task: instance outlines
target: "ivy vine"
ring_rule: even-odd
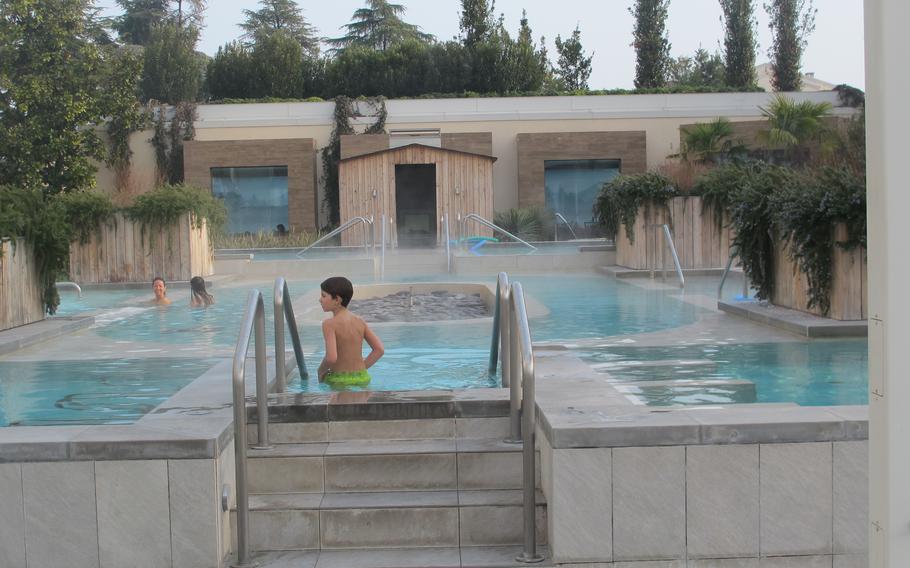
[[[175,185],[164,184],[147,193],[137,196],[133,204],[123,209],[127,217],[140,225],[140,235],[144,240],[147,228],[167,226],[177,222],[184,214],[190,213],[194,220],[194,226],[199,229],[205,220],[210,241],[214,244],[214,235],[220,232],[226,221],[226,211],[223,202],[204,189],[182,184]]]
[[[594,217],[602,226],[606,235],[613,238],[618,234],[620,227],[624,225],[626,235],[630,242],[634,242],[634,224],[640,208],[644,207],[646,217],[651,214],[651,208],[662,208],[667,211],[667,201],[679,194],[679,190],[669,178],[659,173],[650,172],[641,174],[620,175],[604,185],[594,204]]]
[[[362,115],[354,111],[354,101],[347,96],[339,95],[334,98],[335,106],[333,117],[333,129],[327,146],[322,149],[323,178],[325,186],[324,202],[329,211],[330,225],[337,225],[340,221],[339,184],[338,173],[341,156],[340,139],[342,135],[356,134],[350,120]],[[371,106],[377,118],[375,122],[365,129],[364,134],[379,134],[384,133],[387,116],[385,97],[379,97],[362,98],[357,100]]]

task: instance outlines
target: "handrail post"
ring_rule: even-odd
[[[237,562],[233,565],[237,568],[251,567],[249,545],[249,500],[247,478],[247,421],[245,383],[245,365],[250,339],[255,327],[256,379],[258,392],[260,384],[267,384],[265,360],[265,313],[262,295],[258,290],[251,290],[248,297],[244,318],[235,348],[232,369],[232,387],[235,459],[235,479],[237,506]],[[263,410],[257,406],[257,412],[261,415]]]
[[[258,309],[254,320],[256,383],[256,397],[258,442],[253,448],[258,449],[271,449],[272,447],[269,441],[268,424],[268,390],[267,367],[265,335],[265,314],[264,307]]]
[[[510,430],[509,437],[504,441],[508,443],[521,443],[522,432],[521,415],[523,388],[521,377],[521,364],[518,341],[520,340],[520,330],[516,327],[514,293],[514,284],[510,285],[507,279],[503,283],[504,290],[501,300],[502,313],[500,331],[502,341],[501,346],[502,371],[503,375],[503,386],[509,388],[510,400],[510,413],[509,418]]]
[[[668,224],[663,224],[662,226],[666,241],[672,256],[677,274],[679,279],[681,288],[685,288],[685,280],[677,252],[669,228]]]
[[[275,280],[273,292],[274,337],[276,379],[275,387],[277,392],[281,393],[286,391],[286,366],[285,355],[284,312],[284,295],[283,290],[286,285],[283,277],[279,277]]]
[[[306,366],[295,315],[291,302],[289,289],[285,281],[283,288],[283,296],[284,312],[290,331],[291,338],[299,373],[302,381],[308,379],[308,374]]]
[[[380,281],[384,280],[385,272],[386,235],[386,219],[385,214],[381,214],[381,221],[380,235],[381,243],[380,253],[379,272],[379,277]]]
[[[510,308],[513,332],[511,341],[513,361],[521,367],[522,396],[521,405],[522,424],[523,484],[523,534],[524,550],[515,560],[524,563],[535,563],[543,561],[543,557],[537,554],[536,539],[536,490],[535,446],[536,428],[535,372],[533,349],[522,287],[520,283],[514,282],[510,296]]]

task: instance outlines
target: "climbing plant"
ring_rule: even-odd
[[[324,202],[329,212],[330,225],[338,225],[340,218],[339,189],[338,171],[341,157],[340,142],[340,136],[356,134],[350,120],[360,115],[355,112],[354,100],[346,96],[340,95],[335,97],[335,107],[333,119],[333,129],[327,146],[322,149],[323,176],[324,184]],[[364,134],[377,134],[384,133],[387,114],[384,96],[359,99],[372,108],[372,113],[376,118],[375,122],[365,129]]]
[[[197,114],[197,108],[195,102],[181,102],[174,106],[170,120],[168,120],[168,106],[161,104],[157,105],[153,113],[153,124],[154,132],[151,142],[155,149],[157,176],[160,183],[167,184],[178,184],[183,182],[183,142],[194,139],[195,135],[195,129],[194,125]]]
[[[651,172],[642,174],[620,175],[604,185],[594,204],[595,219],[601,224],[606,235],[615,238],[621,225],[625,225],[625,233],[630,242],[634,242],[634,223],[640,208],[645,207],[645,214],[649,215],[652,208],[666,208],[667,200],[680,194],[678,189],[669,178],[658,173]]]
[[[133,204],[123,210],[130,219],[140,224],[143,239],[147,227],[168,226],[176,222],[186,213],[192,214],[195,227],[199,228],[205,220],[211,242],[224,225],[226,218],[226,210],[221,200],[217,199],[204,189],[182,184],[164,184],[147,193],[138,196]]]

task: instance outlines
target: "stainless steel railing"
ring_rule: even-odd
[[[464,240],[465,230],[467,221],[472,220],[493,230],[501,233],[528,247],[532,250],[537,250],[537,247],[523,240],[495,224],[474,213],[469,213],[462,218],[461,223],[461,231],[462,241]]]
[[[237,506],[237,567],[251,567],[249,545],[249,500],[247,478],[247,420],[245,398],[245,367],[250,340],[254,332],[258,430],[260,441],[264,433],[267,440],[267,397],[268,383],[266,362],[265,319],[264,301],[260,291],[255,289],[250,291],[244,316],[234,353],[232,375],[235,463]]]
[[[447,273],[451,273],[453,270],[453,258],[450,243],[450,232],[448,218],[448,214],[444,213],[441,219],[441,222],[444,230],[445,246],[445,250],[447,265]]]
[[[558,241],[558,227],[559,223],[557,221],[562,221],[566,226],[569,230],[574,240],[578,238],[572,226],[562,214],[558,212],[555,212],[554,231],[554,241]]]
[[[63,288],[71,288],[75,290],[80,298],[82,297],[82,290],[80,286],[74,282],[63,281],[59,282],[56,282],[55,285],[58,289]]]
[[[521,383],[521,435],[523,459],[523,552],[515,559],[520,562],[533,563],[542,561],[543,557],[537,554],[536,541],[536,504],[535,493],[536,479],[535,456],[536,418],[536,396],[534,356],[523,289],[519,282],[514,282],[511,286],[509,302],[511,320],[510,349],[512,364],[511,373],[512,391]]]
[[[501,361],[501,387],[510,389],[510,431],[509,436],[505,441],[511,443],[519,443],[521,439],[520,408],[521,392],[521,385],[519,381],[513,381],[512,371],[515,361],[510,347],[512,322],[510,301],[511,295],[511,289],[507,273],[501,271],[497,278],[496,294],[494,306],[493,327],[488,371],[492,374],[496,374],[497,360]]]
[[[299,373],[302,380],[306,380],[308,376],[292,303],[288,286],[283,277],[278,277],[275,281],[273,298],[274,316],[276,380],[275,387],[276,392],[285,392],[287,387],[287,375],[285,357],[285,338],[284,330],[286,318],[289,329]]]
[[[722,297],[722,292],[728,275],[731,270],[733,262],[738,254],[731,249],[728,260],[720,281],[717,292],[717,298],[719,301]],[[743,290],[742,294],[743,298],[749,298],[749,281],[744,270],[743,275]]]
[[[382,214],[380,218],[381,225],[380,230],[380,239],[381,243],[379,265],[379,279],[380,281],[384,280],[385,272],[386,237],[386,219],[385,214]]]
[[[685,288],[685,280],[675,245],[668,224],[657,224],[648,226],[655,229],[654,240],[655,245],[658,249],[654,251],[653,258],[649,259],[650,273],[650,277],[654,278],[655,269],[654,264],[657,264],[658,251],[659,249],[660,264],[662,279],[665,279],[665,274],[663,250],[657,243],[662,237],[664,241],[664,246],[670,251],[677,277],[681,288]]]
[[[296,258],[301,258],[306,252],[331,238],[336,236],[356,225],[363,224],[364,228],[363,239],[363,245],[365,250],[369,249],[371,245],[375,245],[373,229],[373,220],[365,217],[358,216],[351,219],[324,236],[318,239],[313,243],[303,249],[296,254]],[[369,234],[369,243],[366,235]]]

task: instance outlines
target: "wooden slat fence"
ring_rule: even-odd
[[[827,317],[838,320],[863,320],[867,318],[867,261],[865,249],[858,247],[848,251],[836,246],[833,253],[831,296],[831,306]],[[808,309],[808,282],[805,274],[799,271],[797,264],[789,258],[787,243],[781,241],[775,249],[774,290],[771,302],[779,306],[815,314],[822,315],[818,308]],[[835,238],[840,241],[846,240],[847,230],[844,224],[835,225]]]
[[[44,289],[38,284],[38,274],[32,247],[20,238],[15,243],[8,241],[0,242],[0,292],[0,331],[45,319],[45,312],[42,298]]]
[[[70,248],[70,273],[72,280],[79,283],[132,282],[149,282],[158,275],[168,280],[188,280],[193,276],[208,276],[213,274],[213,251],[204,221],[199,228],[193,226],[189,213],[170,227],[146,227],[144,232],[139,224],[127,219],[123,214],[116,214],[112,222],[103,226],[85,245],[75,241]]]
[[[732,235],[729,226],[718,231],[713,210],[702,211],[702,199],[698,196],[687,196],[670,199],[665,207],[640,208],[634,227],[634,242],[629,242],[623,225],[616,237],[617,253],[617,265],[633,269],[646,269],[660,264],[660,249],[664,247],[662,238],[655,241],[655,229],[645,230],[650,225],[669,223],[682,269],[724,268],[727,262]],[[665,266],[672,266],[670,255],[664,251]]]

